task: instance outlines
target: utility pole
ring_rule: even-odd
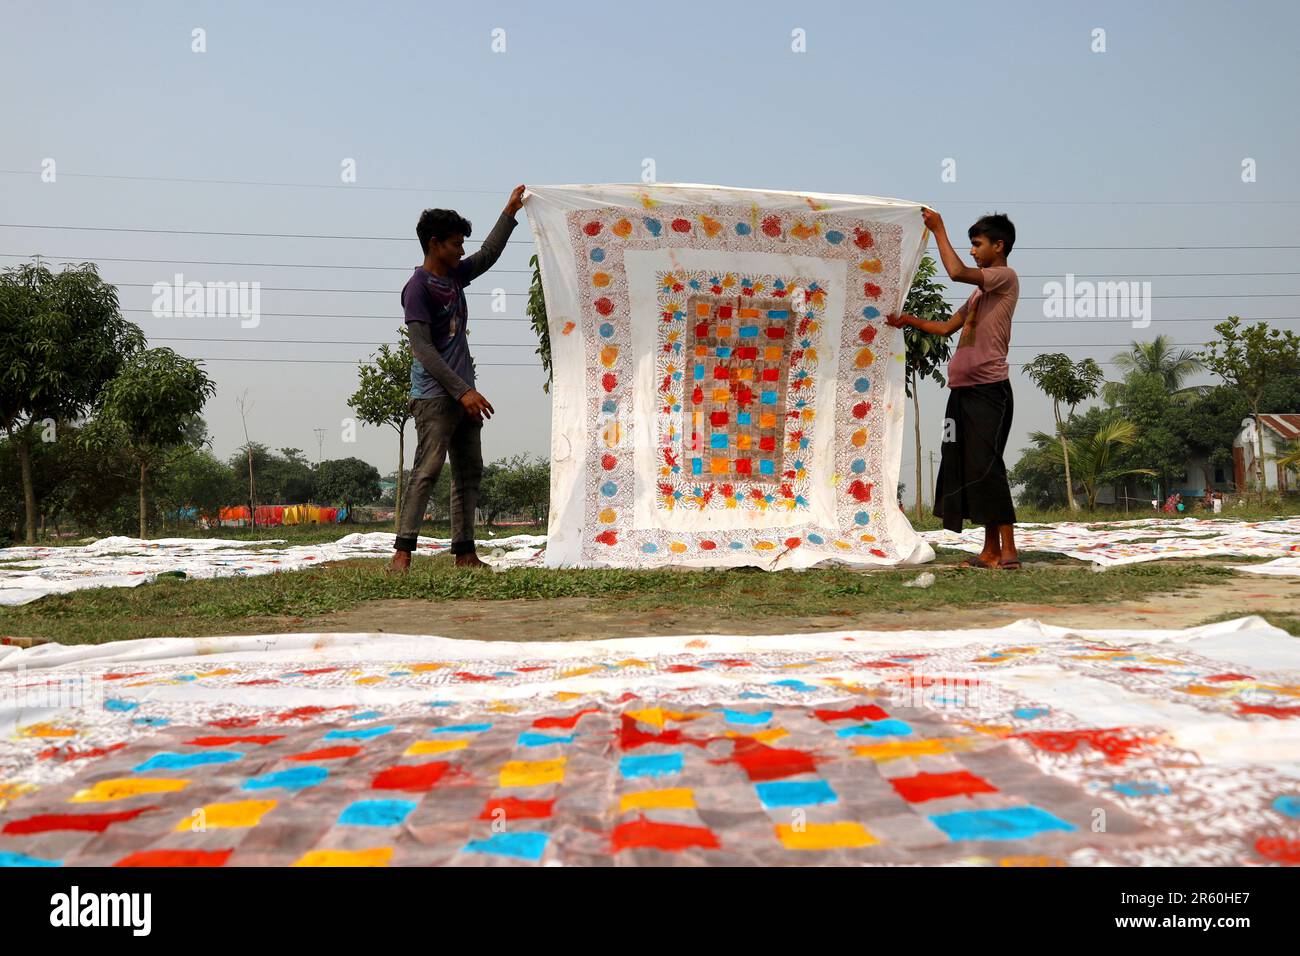
[[[323,428],[315,428],[314,431],[318,441],[318,468],[320,467],[323,451],[323,440],[326,430]]]

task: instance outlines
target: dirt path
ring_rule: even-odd
[[[590,598],[431,602],[420,600],[382,600],[303,623],[295,629],[331,632],[375,632],[429,634],[477,640],[583,640],[656,634],[729,633],[777,634],[825,630],[880,630],[997,627],[1025,617],[1063,626],[1098,628],[1179,628],[1197,625],[1225,614],[1273,613],[1300,615],[1300,578],[1241,575],[1224,582],[1193,588],[1182,593],[1152,595],[1140,601],[1059,606],[1021,603],[895,613],[874,609],[857,614],[756,617],[720,609],[713,622],[702,621],[697,608],[679,613],[662,609],[647,612],[613,611]]]

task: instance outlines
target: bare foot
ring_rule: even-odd
[[[387,570],[389,574],[403,574],[409,571],[411,563],[411,553],[404,551],[396,551]]]
[[[468,553],[455,556],[455,566],[459,567],[482,568],[487,568],[491,566],[484,562],[473,552]]]

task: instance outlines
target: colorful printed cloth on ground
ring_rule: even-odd
[[[26,604],[48,595],[95,587],[131,587],[152,581],[161,573],[182,571],[186,577],[207,578],[262,575],[278,571],[300,570],[322,562],[392,555],[392,532],[353,533],[330,543],[276,548],[283,540],[244,541],[199,538],[139,539],[112,536],[81,547],[17,547],[0,550],[0,562],[19,562],[0,566],[0,606]],[[546,538],[540,536],[514,535],[477,541],[482,560],[496,566],[512,566],[537,560]],[[451,540],[420,537],[419,552],[435,553],[449,548]]]
[[[755,565],[769,569],[808,566],[829,558],[856,564],[917,563],[933,557],[895,504],[903,419],[903,336],[883,321],[903,303],[926,241],[918,203],[867,197],[656,184],[535,187],[524,202],[536,241],[548,313],[553,367],[552,478],[548,566]]]
[[[567,644],[488,643],[387,635],[288,635],[139,641],[0,652],[0,865],[271,865],[712,864],[1262,865],[1300,863],[1300,641],[1253,618],[1184,631],[1077,631],[1025,622],[994,630],[650,638]]]
[[[1249,522],[1188,517],[1176,520],[1152,519],[1098,523],[1016,524],[1015,532],[1018,549],[1023,552],[1039,551],[1058,553],[1107,567],[1171,558],[1191,558],[1217,556],[1289,557],[1300,553],[1300,516]],[[958,534],[944,530],[921,534],[930,544],[977,553],[983,548],[983,528],[972,528]],[[1295,573],[1295,565],[1274,563],[1272,571],[1260,571],[1262,565],[1238,566],[1238,570],[1279,574]]]

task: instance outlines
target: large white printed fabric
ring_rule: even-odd
[[[357,532],[332,542],[277,548],[282,539],[260,541],[186,538],[139,539],[117,536],[74,547],[23,546],[0,550],[0,607],[26,604],[46,596],[97,587],[133,587],[154,581],[160,574],[181,574],[188,578],[251,577],[282,571],[300,570],[331,561],[387,556],[392,553],[392,532]],[[535,559],[546,542],[542,536],[515,535],[477,541],[484,561],[495,566],[515,566]],[[450,548],[450,539],[418,538],[418,554],[437,554]]]
[[[0,647],[0,866],[580,865],[1293,865],[1300,862],[1300,642],[1256,617],[1178,631],[1066,629],[1023,620],[998,629],[762,635],[682,635],[581,642],[468,641],[395,634],[285,634],[136,640],[91,646]]]
[[[901,308],[927,239],[917,203],[867,197],[681,185],[636,184],[534,187],[524,201],[537,245],[549,321],[553,368],[552,485],[547,566],[714,566],[807,567],[829,558],[860,565],[924,562],[934,556],[895,504],[904,409],[902,335],[885,324],[886,315]]]
[[[1053,524],[1021,523],[1016,526],[1017,544],[1022,552],[1052,552],[1109,567],[1173,558],[1187,559],[1220,556],[1273,557],[1278,559],[1265,565],[1233,566],[1238,570],[1261,574],[1292,575],[1300,573],[1300,562],[1295,557],[1300,551],[1300,517],[1281,517],[1257,521],[1240,521],[1186,517],[1179,519],[1147,519],[1091,524],[1065,522]],[[922,535],[930,544],[977,553],[983,548],[983,529],[973,528],[959,534],[945,530],[926,532]]]

